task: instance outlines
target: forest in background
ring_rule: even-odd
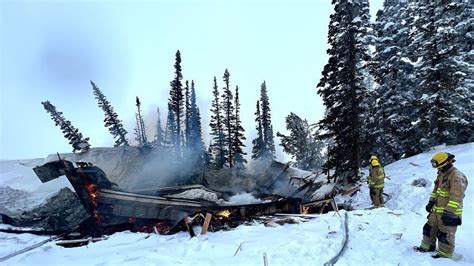
[[[331,15],[328,30],[329,58],[315,91],[308,91],[320,95],[326,108],[324,118],[314,124],[292,112],[285,118],[288,134],[276,133],[285,152],[291,156],[296,167],[306,170],[323,170],[337,177],[339,181],[353,182],[360,178],[360,168],[365,165],[371,154],[376,154],[384,164],[425,151],[431,147],[445,143],[449,145],[474,141],[473,104],[474,98],[472,34],[473,25],[472,6],[468,0],[450,1],[434,0],[408,1],[386,0],[383,9],[378,12],[375,22],[370,21],[368,0],[333,0],[334,11]],[[159,108],[154,137],[150,140],[147,135],[139,97],[135,99],[136,111],[135,144],[145,154],[165,154],[167,158],[190,165],[195,168],[228,169],[244,169],[248,163],[248,159],[270,161],[275,158],[275,146],[270,103],[266,82],[262,82],[260,89],[260,99],[256,99],[255,122],[256,138],[252,140],[251,154],[247,155],[245,151],[245,130],[242,126],[240,115],[239,87],[231,85],[230,72],[225,68],[220,88],[216,76],[212,88],[213,98],[210,110],[210,142],[208,146],[204,144],[200,110],[196,103],[195,81],[184,80],[181,65],[181,54],[178,49],[175,56],[174,77],[171,81],[166,119],[163,124]],[[99,87],[91,81],[93,93],[104,114],[104,124],[115,140],[115,146],[131,146],[128,134],[113,107]],[[73,152],[86,152],[90,147],[88,140],[48,100],[43,105],[73,147]]]

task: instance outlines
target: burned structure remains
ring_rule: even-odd
[[[156,189],[149,188],[125,189],[112,182],[101,168],[85,162],[73,162],[60,158],[32,168],[41,182],[45,183],[65,175],[74,189],[74,194],[67,188],[47,203],[55,208],[45,211],[40,208],[34,210],[36,216],[32,218],[28,216],[16,219],[3,215],[3,222],[11,225],[44,228],[44,232],[38,231],[34,232],[55,234],[74,232],[82,237],[98,237],[124,230],[170,234],[185,230],[192,236],[194,235],[193,226],[197,225],[202,226],[201,233],[209,231],[226,230],[245,223],[252,223],[256,221],[267,222],[269,218],[287,214],[296,216],[302,214],[327,212],[339,208],[332,199],[334,191],[334,184],[327,183],[326,178],[315,173],[302,173],[286,164],[275,162],[268,163],[264,170],[250,177],[257,180],[255,190],[251,192],[255,197],[253,201],[246,202],[231,200],[237,191],[217,191],[218,185],[207,185],[192,183],[175,186],[161,186]],[[56,205],[64,198],[69,198],[67,207]],[[36,217],[40,213],[45,217]]]
[[[87,163],[80,162],[75,165],[71,162],[66,160],[58,160],[33,168],[41,182],[47,182],[65,175],[73,187],[82,205],[90,217],[84,220],[79,229],[82,233],[95,234],[109,233],[122,230],[126,230],[150,232],[154,230],[163,234],[172,233],[187,227],[189,222],[198,221],[204,218],[206,214],[212,215],[209,225],[209,230],[217,230],[236,226],[255,217],[266,215],[272,215],[276,213],[299,213],[302,199],[277,196],[273,195],[263,202],[247,204],[230,204],[223,201],[214,201],[203,199],[194,199],[179,197],[185,192],[211,193],[225,198],[224,193],[212,190],[201,185],[193,185],[173,187],[166,187],[155,190],[125,191],[109,180],[104,172],[100,168]]]

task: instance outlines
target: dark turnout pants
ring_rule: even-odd
[[[441,218],[442,214],[433,212],[429,214],[427,223],[423,226],[423,239],[421,244],[421,248],[428,250],[436,248],[436,240],[438,240],[438,254],[444,257],[451,258],[454,250],[455,244],[455,234],[458,226],[447,226],[442,222]]]
[[[372,202],[372,203],[374,206],[375,207],[379,207],[383,206],[383,188],[370,188],[370,195]]]

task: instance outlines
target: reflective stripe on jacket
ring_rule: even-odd
[[[463,200],[468,183],[466,176],[461,172],[453,166],[444,173],[438,171],[438,175],[435,181],[435,185],[433,190],[430,196],[430,200],[434,200],[436,204],[433,206],[433,211],[437,213],[442,213],[446,210],[456,215],[461,216],[462,214]]]
[[[369,180],[369,187],[372,188],[383,188],[384,186],[384,179],[385,175],[384,170],[382,166],[370,166],[369,173],[368,182]]]

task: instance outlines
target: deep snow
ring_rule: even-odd
[[[3,262],[6,265],[138,265],[263,265],[263,254],[266,254],[269,265],[322,265],[339,251],[343,237],[343,232],[339,216],[332,212],[298,224],[275,225],[275,227],[266,227],[260,223],[249,226],[240,226],[234,230],[216,232],[192,238],[184,232],[169,236],[152,234],[147,238],[148,234],[124,232],[113,234],[109,239],[77,248],[64,248],[51,243]],[[422,227],[426,220],[425,204],[428,200],[436,173],[429,163],[431,156],[438,151],[447,151],[456,155],[456,165],[470,180],[474,175],[474,143],[445,147],[437,147],[429,152],[398,161],[385,167],[386,173],[392,180],[386,180],[385,192],[393,196],[384,208],[369,210],[370,202],[366,185],[356,196],[339,198],[338,200],[352,200],[357,210],[348,212],[349,221],[349,239],[348,248],[336,265],[474,265],[473,198],[473,183],[468,187],[464,201],[463,225],[459,227],[456,236],[456,253],[463,255],[459,262],[446,259],[432,259],[429,254],[420,254],[412,251],[412,246],[420,244]],[[23,182],[35,178],[28,164],[21,165],[18,161],[2,161],[0,165],[0,187],[9,186],[16,188]],[[0,257],[47,238],[25,234],[20,235],[0,233]],[[46,194],[51,193],[52,187],[57,188],[64,184],[64,180],[59,180],[46,189],[37,183],[27,183],[26,189],[41,195],[42,190]],[[411,186],[412,180],[425,177],[428,181],[428,187],[419,187]]]

